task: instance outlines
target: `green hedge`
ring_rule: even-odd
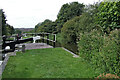
[[[99,32],[96,30],[91,31],[90,33],[80,34],[80,40],[78,44],[79,52],[80,56],[90,63],[92,64],[93,68],[101,70],[101,73],[111,73],[120,75],[120,67],[119,69],[120,63],[120,54],[119,50],[120,52],[119,48],[120,50],[119,43],[119,32],[118,30],[112,31],[110,35],[109,36],[103,35]]]

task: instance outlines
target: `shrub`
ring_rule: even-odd
[[[99,50],[103,44],[103,39],[100,33],[99,33],[95,30],[91,31],[93,32],[87,33],[83,33],[85,34],[81,33],[80,36],[80,40],[78,44],[78,48],[80,53],[80,57],[81,56],[88,61],[90,61],[92,57],[92,56],[96,54],[96,52],[99,52]]]
[[[105,72],[110,73],[119,73],[119,69],[118,64],[120,67],[119,61],[117,60],[119,56],[118,55],[118,46],[115,41],[115,39],[113,39],[111,40],[110,38],[106,37],[104,37],[104,41],[103,48],[101,50],[101,55],[99,56],[102,56],[102,59],[99,60],[104,60],[103,63],[104,61],[104,65],[102,65],[104,69]]]
[[[103,26],[104,31],[108,33],[109,33],[109,29],[110,31],[116,29],[120,29],[120,21],[119,23],[120,19],[120,1],[118,0],[117,1],[113,1],[109,2],[110,1],[105,1],[101,2],[98,8],[98,13],[97,14],[96,21],[102,28]]]
[[[61,33],[57,33],[59,34],[56,34],[56,41],[60,43],[61,43]]]
[[[104,36],[96,30],[93,30],[93,31],[89,33],[81,34],[80,40],[78,44],[79,52],[80,56],[82,57],[93,65],[94,69],[100,69],[101,71],[101,73],[112,73],[120,75],[120,67],[119,69],[120,63],[120,56],[119,58],[120,54],[119,49],[120,49],[119,45],[119,41],[117,40],[119,40],[118,31],[114,31],[109,35],[111,36],[108,36],[104,35]]]
[[[111,31],[109,36],[110,36],[111,39],[115,38],[113,39],[115,39],[117,44],[119,44],[120,38],[120,28],[118,31],[117,29],[112,31]]]
[[[77,34],[76,36],[76,34],[78,31],[77,26],[78,28],[78,22],[80,18],[79,16],[76,17],[66,22],[63,26],[62,31],[61,29],[62,43],[65,44],[71,44],[69,43],[73,44],[71,43],[76,43]]]
[[[94,20],[93,16],[88,13],[84,13],[80,16],[77,16],[70,20],[66,22],[63,26],[62,30],[61,31],[62,39],[62,43],[67,44],[72,43],[76,43],[79,36],[79,33],[89,32],[94,28],[93,24],[94,26]]]

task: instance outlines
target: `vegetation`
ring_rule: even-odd
[[[80,16],[77,16],[68,21],[64,24],[62,29],[61,30],[62,42],[63,44],[67,44],[71,43],[72,44],[77,44],[75,43],[79,40],[77,40],[79,36],[80,33],[90,32],[94,27],[94,20],[93,16],[88,13],[84,13]]]
[[[18,35],[22,34],[22,31],[18,29],[16,29],[15,32],[15,34],[20,34]]]
[[[66,22],[63,26],[62,31],[61,29],[62,42],[63,44],[67,44],[74,43],[72,44],[76,43],[76,41],[78,30],[78,26],[77,21],[78,23],[80,19],[79,15],[78,17],[76,17]],[[69,35],[66,35],[67,34]]]
[[[51,20],[47,19],[43,22],[42,23],[38,23],[35,27],[35,32],[39,33],[40,32],[53,33],[51,32],[55,31],[54,21],[53,23]]]
[[[69,4],[67,3],[62,6],[57,16],[56,23],[57,21],[57,31],[60,32],[61,32],[61,28],[63,27],[64,23],[76,16],[80,16],[82,14],[83,10],[83,9],[85,5],[82,4],[77,2],[74,2],[70,3]]]
[[[92,65],[93,69],[102,71],[99,73],[107,73],[116,74],[120,76],[120,71],[119,67],[120,65],[119,61],[120,61],[119,55],[120,57],[120,52],[119,48],[120,48],[119,43],[120,39],[119,35],[120,23],[120,1],[104,1],[89,5],[84,6],[84,5],[77,2],[68,3],[63,5],[60,10],[58,14],[57,18],[55,22],[55,30],[52,32],[58,33],[57,36],[57,42],[61,42],[60,43],[65,45],[68,44],[74,44],[78,47],[79,53],[79,54],[84,60],[88,62]]]
[[[2,13],[2,35],[10,35],[14,34],[14,27],[10,25],[7,23],[6,24],[6,20],[7,22],[6,17],[2,9],[0,9],[0,10]]]
[[[35,29],[29,31],[25,31],[22,33],[35,33]]]
[[[41,67],[32,72],[31,73],[29,69],[34,70],[32,66],[26,67],[28,68],[24,67],[30,62],[27,59],[26,63],[25,66],[20,66],[22,70],[19,71],[25,70],[24,73],[29,73],[26,75],[22,75],[22,72],[20,73],[21,77],[65,77],[65,78],[70,77],[82,77],[82,76],[81,72],[84,72],[85,69],[88,70],[85,66],[87,65],[85,63],[84,70],[81,65],[82,64],[80,59],[82,59],[91,65],[94,71],[99,70],[99,74],[102,73],[107,73],[116,74],[120,76],[120,67],[119,69],[120,63],[120,49],[120,20],[120,1],[111,1],[105,0],[105,1],[94,3],[96,4],[86,5],[76,2],[67,3],[62,6],[57,16],[57,19],[54,21],[47,19],[43,22],[39,23],[35,26],[35,32],[38,33],[42,32],[51,33],[56,33],[57,35],[57,42],[58,42],[65,45],[70,44],[74,45],[78,47],[79,55],[79,56],[83,58],[78,59],[70,58],[69,55],[63,57],[64,53],[63,51],[63,54],[58,54],[62,52],[62,51],[63,50],[59,51],[58,47],[54,53],[54,50],[51,51],[50,52],[48,48],[49,56],[48,54],[44,54],[46,59],[43,59],[44,57],[39,57],[44,55],[40,54],[37,54],[42,52],[43,53],[48,53],[43,50],[37,50],[36,49],[36,55],[28,51],[27,52],[26,54],[18,54],[19,57],[16,58],[14,57],[9,60],[14,61],[11,59],[16,59],[16,61],[18,61],[17,59],[21,60],[21,64],[23,59],[24,60],[23,55],[29,58],[30,56],[30,60],[33,59],[33,64],[36,65],[37,62],[41,64],[41,61],[42,61],[46,63],[47,64],[43,64],[43,67]],[[9,62],[10,66],[7,67],[11,67],[11,64],[15,69],[15,71],[16,72],[11,73],[14,69],[13,68],[9,68],[5,71],[4,75],[10,75],[8,76],[11,77],[20,77],[20,76],[16,74],[17,75],[12,76],[9,74],[14,74],[18,72],[19,64]],[[9,33],[14,29],[7,25],[6,27],[6,18],[3,12],[3,28],[2,28],[4,32],[3,34],[11,34],[13,33]],[[62,57],[62,59],[60,58],[60,61],[63,59],[64,62],[56,62],[55,64],[57,64],[60,66],[53,66],[53,64],[56,60],[59,61],[59,57],[61,57]],[[91,74],[95,74],[91,72],[90,76],[84,76],[84,73],[83,77],[95,77],[95,75],[91,75]],[[53,68],[56,68],[58,71],[57,73],[54,72]],[[67,65],[72,65],[72,67],[68,67]],[[37,59],[41,59],[41,60],[40,61],[36,61]],[[62,70],[66,73],[58,72],[61,71],[62,71]],[[54,38],[50,36],[50,40]],[[50,65],[48,60],[51,60]],[[51,70],[49,70],[48,70],[50,66]],[[41,74],[41,76],[36,75]],[[73,63],[74,64],[69,64],[69,63]],[[76,74],[74,76],[73,72],[74,73]],[[50,55],[54,55],[54,57],[52,56]],[[34,59],[35,55],[36,59]],[[9,73],[6,72],[8,70]],[[41,73],[42,71],[43,73],[42,75]],[[48,65],[49,64],[49,67],[47,67]],[[8,33],[6,33],[7,30]]]
[[[24,39],[30,38],[34,36],[27,36],[25,37],[21,37]]]
[[[79,48],[79,52],[80,56],[86,60],[88,62],[92,64],[95,69],[98,69],[103,71],[100,73],[109,73],[116,74],[120,75],[119,72],[120,74],[120,70],[119,68],[120,64],[119,62],[120,58],[119,55],[120,57],[119,49],[118,38],[117,40],[118,36],[118,30],[113,31],[110,35],[116,34],[116,37],[112,38],[114,37],[104,35],[100,35],[102,34],[96,30],[92,30],[94,31],[89,32],[91,33],[81,34],[80,40],[78,44]]]
[[[64,23],[76,16],[77,16],[81,15],[83,11],[84,5],[77,2],[73,2],[71,3],[67,4],[69,3],[63,5],[60,10],[57,16],[57,18],[55,22],[50,21],[52,20],[47,19],[43,22],[42,23],[38,23],[35,27],[35,30],[38,30],[35,32],[43,32],[56,33],[61,32],[61,28],[62,28]]]
[[[10,60],[9,60],[5,70],[2,77],[5,78],[92,78],[98,76],[98,72],[94,73],[96,72],[91,68],[89,64],[84,62],[81,58],[75,58],[71,56],[73,55],[66,51],[61,48],[50,48],[46,49],[40,49],[32,50],[28,50],[24,53],[18,52],[16,56],[14,56],[10,57]]]
[[[98,10],[99,12],[97,14],[97,22],[103,29],[106,33],[111,33],[109,32],[115,29],[120,29],[120,0],[119,2],[113,1],[115,2],[101,2],[101,4],[99,6]]]

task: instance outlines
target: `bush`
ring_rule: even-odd
[[[56,34],[56,41],[59,43],[61,43],[61,33],[57,33],[59,34]]]
[[[74,43],[75,44],[76,43],[79,36],[79,33],[90,32],[94,27],[94,20],[93,16],[88,13],[83,13],[81,16],[77,16],[70,20],[66,22],[63,26],[62,30],[61,31],[62,39],[62,43],[67,44]]]
[[[93,32],[87,33],[83,33],[85,34],[81,33],[80,36],[80,40],[78,44],[78,48],[80,53],[80,56],[84,58],[85,60],[90,61],[91,61],[92,56],[96,54],[96,52],[99,52],[99,50],[103,44],[103,39],[100,33],[99,33],[95,30],[91,31]]]
[[[112,31],[111,31],[110,35],[109,35],[111,39],[115,39],[117,44],[120,44],[119,41],[120,43],[120,28],[118,31],[117,29]]]
[[[120,49],[119,51],[120,48],[118,42],[119,44],[118,39],[119,41],[118,37],[119,39],[118,35],[118,31],[114,31],[109,35],[111,36],[108,36],[104,35],[104,36],[99,32],[96,30],[91,31],[93,32],[82,34],[80,36],[80,40],[78,44],[79,52],[80,56],[82,57],[93,65],[94,69],[100,69],[101,71],[101,73],[112,73],[120,75],[120,68],[119,70],[120,62],[120,51],[119,53]]]
[[[103,26],[104,31],[107,33],[109,33],[109,29],[110,31],[116,29],[120,29],[120,21],[119,23],[120,19],[120,1],[118,0],[117,1],[113,1],[109,2],[110,1],[105,1],[101,2],[98,8],[98,13],[97,14],[96,21],[102,28]]]
[[[61,29],[62,43],[65,44],[71,44],[69,43],[73,44],[71,43],[76,43],[77,34],[76,36],[76,34],[78,31],[77,26],[78,28],[78,22],[80,18],[79,16],[76,17],[66,22],[63,26],[62,31]]]
[[[101,52],[102,60],[104,60],[103,63],[104,61],[103,69],[105,66],[105,70],[104,71],[108,73],[119,73],[119,69],[118,64],[120,67],[119,62],[118,60],[117,60],[119,56],[118,55],[118,46],[115,41],[115,39],[113,39],[111,40],[110,38],[106,37],[104,37],[104,41],[103,48],[102,47]]]

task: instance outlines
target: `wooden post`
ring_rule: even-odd
[[[56,37],[55,33],[54,35],[53,46],[55,48]]]
[[[49,34],[47,34],[47,43],[49,46]]]
[[[42,33],[43,40],[42,38],[44,44],[44,33]]]
[[[5,49],[6,45],[6,37],[5,34],[2,38],[3,42],[2,49]]]

